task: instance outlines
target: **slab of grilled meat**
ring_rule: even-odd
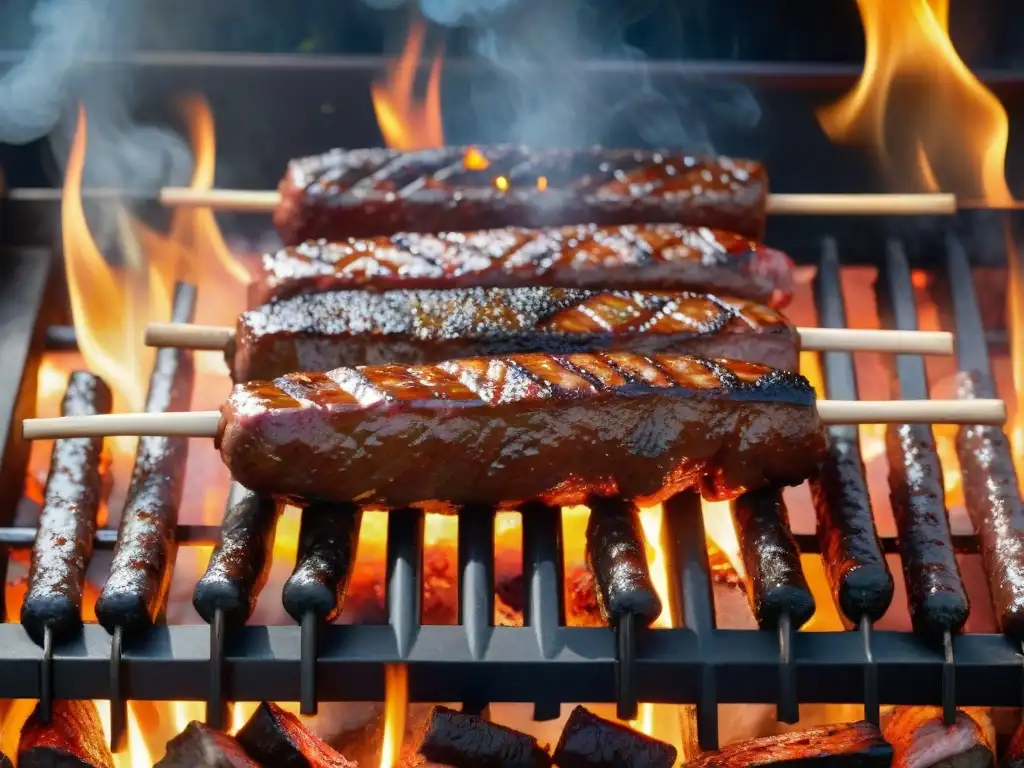
[[[430,232],[515,225],[540,226],[594,222],[602,224],[673,221],[728,229],[757,239],[764,231],[768,193],[768,174],[762,163],[726,157],[699,157],[668,151],[629,149],[533,149],[512,144],[478,148],[458,147],[411,151],[384,149],[333,150],[324,154],[291,161],[279,186],[281,198],[273,220],[286,243],[293,244],[309,239],[388,234],[403,231]]]
[[[793,288],[793,264],[784,253],[764,246],[751,239],[725,231],[673,223],[640,225],[602,226],[587,224],[539,230],[518,228],[476,231],[445,231],[440,234],[409,233],[313,240],[266,255],[260,272],[250,287],[250,306],[303,293],[336,290],[448,289],[452,288],[546,286],[595,289],[659,289],[708,291],[738,296],[781,306],[790,300]]]
[[[259,307],[240,315],[234,339],[226,354],[235,382],[269,379],[295,371],[329,370],[339,366],[394,363],[427,364],[455,358],[534,352],[569,352],[623,349],[645,354],[687,354],[712,358],[740,359],[786,370],[797,368],[800,338],[781,313],[750,301],[689,292],[645,291],[597,291],[539,288],[396,291],[383,292],[341,291],[298,296]]]
[[[826,448],[812,386],[799,375],[745,362],[613,352],[560,355],[535,354],[455,360],[428,366],[388,365],[286,375],[275,380],[237,385],[224,407],[216,443],[235,480],[256,492],[307,500],[348,501],[395,508],[421,503],[494,504],[541,500],[556,506],[583,503],[592,495],[621,495],[647,504],[695,486],[709,499],[730,499],[751,488],[801,483],[814,471]]]

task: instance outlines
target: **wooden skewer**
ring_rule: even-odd
[[[908,194],[773,194],[768,197],[767,212],[776,215],[950,215],[957,211],[957,202],[954,195],[941,193]],[[171,207],[209,208],[224,211],[259,213],[273,212],[280,200],[279,192],[272,190],[232,190],[228,189],[194,190],[189,188],[167,187],[160,191],[159,199],[163,205]]]
[[[78,437],[159,435],[168,436],[214,437],[217,433],[221,419],[220,411],[109,414],[89,416],[27,419],[23,421],[23,437],[28,440]],[[816,407],[824,424],[866,424],[911,423],[1003,425],[1006,420],[1005,402],[993,399],[972,400],[858,401],[819,400]]]
[[[943,331],[915,331],[827,328],[798,328],[802,349],[806,351],[851,351],[930,355],[952,355],[954,350],[954,339],[951,333]],[[182,348],[197,350],[224,350],[234,337],[235,331],[230,327],[192,324],[152,323],[145,330],[144,337],[146,346]]]

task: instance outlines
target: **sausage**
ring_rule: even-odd
[[[162,608],[169,589],[177,541],[177,517],[182,497],[189,438],[177,436],[145,436],[139,440],[132,478],[121,519],[115,553],[108,576],[96,605],[98,621],[111,633],[120,626],[127,635],[144,631],[151,627]],[[187,350],[164,348],[157,353],[146,403],[146,412],[186,411],[190,408],[194,379],[193,354]],[[192,321],[195,289],[190,286],[179,285],[175,296],[173,321],[185,323]]]
[[[916,632],[931,635],[960,631],[969,616],[970,605],[953,548],[947,510],[945,506],[943,478],[931,426],[924,424],[890,425],[886,433],[886,448],[889,467],[890,497],[898,534],[898,544],[904,572],[912,624]]]
[[[651,579],[638,507],[631,502],[616,498],[605,499],[595,498],[590,501],[591,510],[586,530],[586,555],[587,563],[595,577],[597,597],[603,620],[614,627],[625,614],[638,616],[643,627],[652,624],[662,612],[662,604]]]
[[[60,644],[74,637],[82,625],[82,598],[86,571],[92,556],[99,507],[109,487],[103,438],[67,438],[55,441],[38,529],[32,550],[28,586],[21,613],[21,622],[34,641],[42,645],[45,627],[51,627],[54,642]],[[89,372],[73,372],[70,376],[61,411],[63,416],[78,416],[111,413],[113,395],[103,380]]]
[[[793,628],[799,628],[811,618],[815,611],[815,601],[806,581],[800,560],[800,553],[790,528],[787,511],[780,489],[766,489],[741,495],[732,506],[739,546],[747,576],[746,583],[748,601],[761,629],[775,629],[782,615],[787,614],[790,618]]]
[[[211,624],[219,608],[229,624],[243,625],[251,615],[270,571],[277,522],[281,506],[271,497],[258,495],[235,483],[232,488],[229,506],[220,528],[220,538],[212,554],[206,571],[195,587],[193,605],[201,617]]]
[[[978,536],[982,565],[987,578],[996,621],[1001,631],[1017,638],[1024,636],[1024,510],[1019,491],[1010,442],[1002,429],[988,426],[971,425],[961,427],[957,432],[956,446],[962,477],[965,505]],[[958,374],[958,396],[964,399],[978,398],[979,378],[977,374],[965,372]]]
[[[341,368],[325,373],[290,374],[274,381],[238,384],[222,410],[215,440],[234,479],[257,492],[313,501],[353,502],[397,508],[423,503],[438,505],[498,504],[537,500],[553,505],[584,504],[592,495],[629,497],[639,504],[655,503],[694,486],[708,499],[731,499],[748,489],[799,483],[815,472],[826,447],[812,386],[800,375],[740,361],[710,361],[697,358],[615,352],[560,355],[532,354],[447,361],[437,365]]]
[[[354,565],[361,520],[361,508],[353,504],[311,504],[302,512],[296,567],[284,586],[282,596],[285,609],[296,622],[301,622],[305,614],[312,611],[324,622],[333,621],[340,612],[346,594]]]
[[[817,520],[817,531],[826,575],[834,600],[849,621],[857,625],[864,616],[873,622],[879,620],[888,609],[894,595],[894,583],[875,525],[856,426],[839,425],[826,428],[828,451],[818,475],[810,480],[809,484]]]

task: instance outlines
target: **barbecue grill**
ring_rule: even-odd
[[[535,719],[554,719],[565,702],[664,702],[695,704],[699,745],[709,750],[718,744],[718,703],[773,703],[789,718],[799,703],[864,702],[869,718],[882,704],[1021,706],[1024,702],[1024,670],[1020,643],[999,634],[964,633],[943,648],[910,633],[862,626],[854,631],[801,632],[782,621],[777,632],[718,629],[700,500],[687,493],[665,503],[664,534],[673,629],[566,627],[560,522],[550,509],[523,508],[524,627],[494,627],[494,516],[476,510],[459,518],[458,624],[440,627],[420,623],[424,514],[407,512],[388,519],[386,584],[388,624],[248,626],[159,625],[143,636],[118,643],[98,624],[87,624],[79,639],[53,648],[39,648],[18,623],[0,624],[0,697],[30,699],[110,699],[116,730],[123,728],[123,705],[128,700],[206,700],[211,723],[222,723],[225,703],[233,701],[300,701],[308,713],[320,702],[384,700],[386,666],[407,663],[409,701],[462,703],[466,711],[480,712],[491,702],[533,702]],[[140,114],[161,115],[178,94],[202,88],[217,115],[220,159],[229,187],[273,189],[287,159],[336,145],[369,146],[380,144],[368,99],[369,82],[382,71],[383,61],[249,56],[180,56],[169,54],[138,59]],[[957,334],[957,369],[982,372],[987,397],[995,393],[989,350],[1004,353],[1006,337],[980,311],[973,276],[978,267],[1003,269],[1012,257],[999,234],[1000,214],[962,213],[953,218],[771,219],[768,240],[816,271],[814,294],[820,326],[846,326],[841,274],[847,266],[877,266],[878,301],[885,327],[913,330],[917,319],[911,269],[924,271],[947,326]],[[29,446],[20,438],[20,421],[35,411],[37,369],[46,350],[75,348],[60,257],[59,190],[46,186],[47,149],[39,144],[0,152],[8,189],[0,198],[0,354],[8,373],[0,384],[0,566],[10,551],[30,548],[35,530],[11,525],[26,473]],[[885,191],[854,151],[838,148],[820,135],[810,107],[839,95],[856,77],[850,68],[654,65],[655,84],[698,75],[710,89],[718,81],[740,81],[755,90],[765,115],[758,140],[726,135],[719,150],[764,158],[776,191]],[[831,351],[821,358],[829,398],[857,399],[857,380],[851,354]],[[923,360],[901,355],[893,366],[906,398],[929,396]],[[268,217],[236,215],[223,218],[225,231],[254,243],[269,227]],[[1011,111],[1011,125],[1017,125],[1022,80],[995,74],[987,80]],[[583,68],[583,77],[640,80],[641,72],[626,64],[594,63]],[[181,525],[178,546],[213,545],[218,533],[216,526]],[[459,94],[461,81],[480,74],[457,62],[448,65],[444,93]],[[191,315],[196,294],[182,285],[175,294],[174,315]],[[977,553],[974,536],[957,535],[953,542],[960,553]],[[96,536],[96,548],[112,548],[117,531],[104,529]],[[796,536],[802,553],[819,551],[815,535]],[[253,92],[276,93],[273,105],[252,103]],[[456,125],[450,143],[477,139]],[[882,537],[886,553],[897,552],[893,537]],[[86,188],[86,202],[108,193]],[[629,146],[628,130],[614,141]],[[159,208],[143,198],[139,209]]]

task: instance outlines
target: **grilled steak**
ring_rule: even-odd
[[[266,381],[237,385],[223,409],[217,444],[235,480],[257,492],[309,500],[348,501],[396,508],[420,503],[491,504],[538,499],[554,505],[581,504],[591,495],[618,495],[649,504],[696,485],[710,499],[732,498],[750,488],[803,482],[824,454],[824,437],[811,385],[797,374],[739,361],[713,361],[681,356],[648,357],[617,351],[609,354],[527,355],[447,361],[433,366],[388,366],[336,369],[328,373],[297,373]]]
[[[292,160],[280,185],[281,200],[274,215],[275,224],[286,243],[295,244],[308,239],[391,234],[402,231],[428,232],[521,225],[540,226],[594,222],[602,224],[673,221],[728,229],[758,239],[764,231],[768,190],[767,170],[758,162],[721,157],[697,157],[657,150],[563,149],[530,149],[521,146],[504,145],[481,148],[454,147],[406,152],[387,149],[333,150],[325,154]]]
[[[793,287],[793,266],[787,255],[730,232],[667,223],[662,224],[601,227],[591,224],[540,230],[513,228],[478,231],[443,231],[439,234],[398,234],[373,237],[310,241],[264,256],[262,272],[250,287],[250,306],[299,294],[335,290],[449,289],[453,288],[547,286],[599,289],[684,289],[725,293],[781,306],[790,300]]]
[[[740,359],[790,371],[797,367],[799,336],[780,313],[749,301],[694,293],[602,291],[556,288],[474,289],[437,291],[335,292],[298,296],[241,314],[227,357],[235,382],[269,379],[295,371],[324,371],[340,366],[393,363],[424,364],[458,358],[526,352],[567,352],[625,348],[643,354],[667,353]]]

